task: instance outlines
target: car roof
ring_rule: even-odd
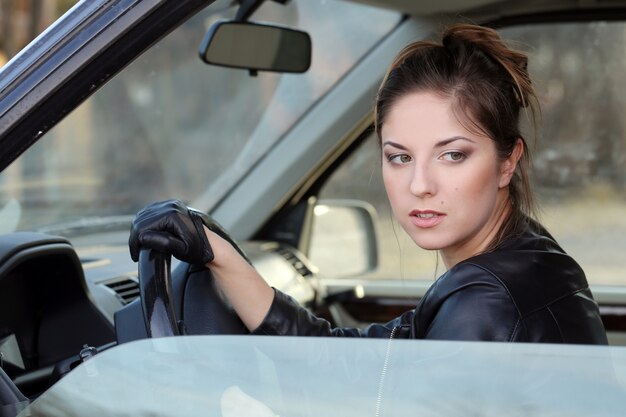
[[[413,16],[421,16],[437,14],[463,14],[469,16],[477,12],[483,15],[492,14],[496,16],[503,16],[530,13],[570,10],[582,10],[611,8],[626,4],[626,1],[618,0],[528,0],[521,1],[517,0],[449,0],[427,1],[415,0],[411,1],[403,0],[346,0],[352,2],[394,10]]]

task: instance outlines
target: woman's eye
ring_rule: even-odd
[[[393,154],[388,156],[388,161],[392,163],[399,164],[405,164],[411,161],[411,157],[409,155],[405,154]]]
[[[444,159],[448,161],[454,162],[458,162],[464,159],[465,158],[465,154],[461,152],[457,151],[453,151],[449,152],[446,152],[443,156]]]

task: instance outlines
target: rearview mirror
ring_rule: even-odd
[[[212,26],[203,39],[199,52],[202,60],[208,64],[237,68],[247,69],[253,71],[265,71],[299,73],[307,71],[310,65],[311,57],[311,39],[307,33],[284,27],[246,22],[220,21]]]

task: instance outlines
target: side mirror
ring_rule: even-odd
[[[309,251],[309,258],[315,266],[319,268],[320,275],[335,278],[353,276],[367,273],[376,269],[378,265],[377,235],[375,226],[376,212],[374,207],[368,203],[356,200],[322,200],[315,206]]]
[[[218,21],[209,30],[201,43],[199,53],[202,60],[208,64],[259,71],[266,71],[300,73],[307,71],[310,66],[311,58],[311,40],[308,33],[278,26],[245,22],[227,21]]]

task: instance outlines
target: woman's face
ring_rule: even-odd
[[[393,104],[384,121],[381,133],[382,143],[382,170],[384,182],[393,213],[404,229],[417,245],[425,249],[439,250],[447,268],[484,250],[495,236],[510,209],[508,202],[508,184],[519,156],[501,162],[498,158],[494,142],[487,137],[470,132],[457,120],[452,111],[450,99],[443,98],[431,92],[415,92],[401,97]]]

